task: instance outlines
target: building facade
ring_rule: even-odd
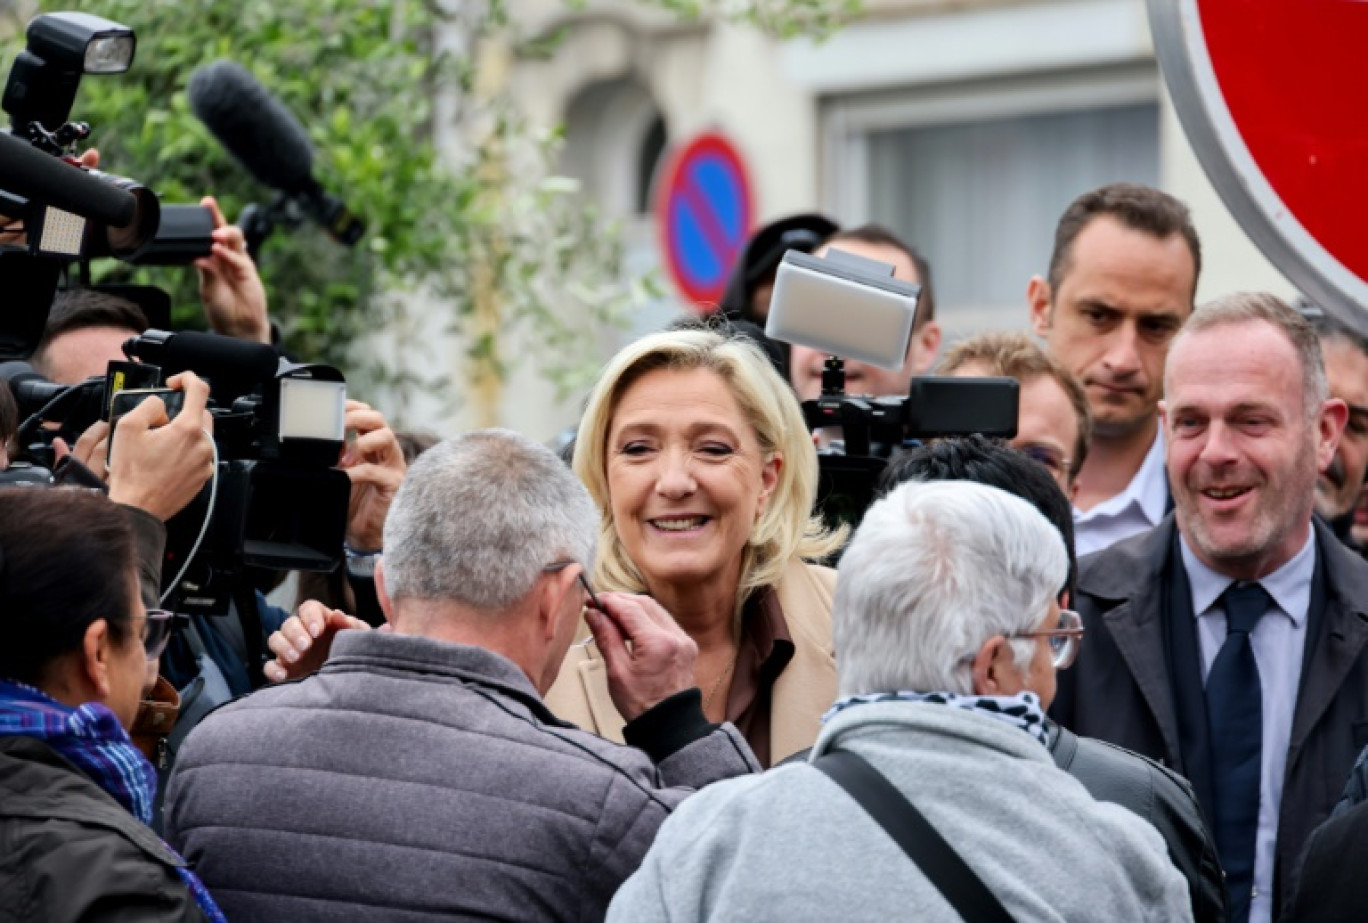
[[[564,31],[563,43],[551,60],[519,62],[512,75],[514,92],[527,111],[544,124],[565,123],[567,141],[561,167],[626,226],[632,267],[639,270],[661,263],[650,190],[664,153],[705,129],[729,135],[750,165],[757,221],[816,208],[846,226],[876,220],[922,249],[934,266],[940,318],[951,339],[987,328],[1021,328],[1026,322],[1025,283],[1046,269],[1055,220],[1073,196],[1109,181],[1126,180],[1161,186],[1189,204],[1205,249],[1198,301],[1233,290],[1266,289],[1289,295],[1292,289],[1238,228],[1205,177],[1177,121],[1156,62],[1144,0],[867,0],[863,17],[823,42],[775,40],[748,26],[712,21],[684,23],[644,3],[599,2],[575,13],[556,0],[526,0],[515,8],[528,29]],[[510,409],[507,424],[544,438],[573,420],[574,408],[522,400],[528,410]],[[686,306],[669,297],[641,312],[623,338],[663,326]],[[514,387],[535,389],[535,370],[522,370]]]

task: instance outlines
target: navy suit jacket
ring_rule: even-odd
[[[1165,608],[1176,525],[1172,513],[1159,526],[1080,560],[1076,608],[1086,628],[1077,662],[1059,675],[1052,717],[1079,735],[1098,738],[1145,755],[1187,775],[1180,747],[1178,708],[1197,709],[1204,715],[1204,702],[1176,702],[1166,649],[1168,613]],[[1310,833],[1325,819],[1341,794],[1359,751],[1368,743],[1368,563],[1342,545],[1322,523],[1314,521],[1317,549],[1326,585],[1325,613],[1309,630],[1289,746],[1275,862],[1275,909],[1291,891],[1302,852]]]

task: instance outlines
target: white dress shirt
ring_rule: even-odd
[[[1251,645],[1259,673],[1262,697],[1262,748],[1258,823],[1250,922],[1265,923],[1273,918],[1273,877],[1279,810],[1307,631],[1307,618],[1316,563],[1315,532],[1307,525],[1307,539],[1298,553],[1283,566],[1258,581],[1272,598],[1272,604],[1250,633]],[[1226,614],[1218,599],[1235,580],[1209,568],[1197,558],[1185,539],[1180,538],[1182,558],[1191,587],[1193,611],[1196,615],[1204,682],[1226,637]]]
[[[1086,512],[1074,508],[1076,555],[1080,557],[1103,549],[1118,541],[1153,528],[1163,519],[1168,504],[1169,492],[1165,467],[1165,446],[1162,427],[1158,427],[1154,440],[1140,467],[1122,492],[1098,504]]]

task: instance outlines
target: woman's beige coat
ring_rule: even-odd
[[[829,568],[793,561],[786,567],[777,586],[780,606],[794,645],[794,656],[773,684],[770,751],[773,764],[814,744],[821,726],[820,719],[835,699],[837,683],[832,637],[831,611],[836,572]],[[559,717],[610,740],[622,742],[623,719],[609,696],[604,662],[595,645],[571,647],[554,684],[545,697],[546,704]],[[576,639],[588,638],[587,628],[582,625]]]

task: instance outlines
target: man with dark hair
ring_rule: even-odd
[[[840,228],[835,222],[823,215],[815,213],[803,213],[778,219],[762,227],[753,234],[734,268],[717,311],[728,319],[748,321],[763,327],[766,321],[777,269],[785,253],[791,248],[807,254]]]
[[[769,340],[763,333],[779,264],[790,249],[809,254],[840,226],[822,214],[804,213],[781,218],[762,227],[753,234],[733,269],[715,315],[728,321],[753,325],[760,331],[756,341],[765,351],[784,377],[788,376],[790,345],[784,342]]]
[[[1156,528],[1081,561],[1076,606],[1087,628],[1077,667],[1062,676],[1053,714],[1065,726],[1161,760],[1189,777],[1211,824],[1231,893],[1232,921],[1270,921],[1296,883],[1297,865],[1309,833],[1328,815],[1363,744],[1368,715],[1368,566],[1313,516],[1316,477],[1332,460],[1348,412],[1342,400],[1330,398],[1318,338],[1304,318],[1270,294],[1239,294],[1202,306],[1174,340],[1168,357],[1162,418],[1175,511]]]
[[[1329,522],[1339,539],[1354,547],[1358,546],[1350,534],[1354,521],[1355,507],[1368,470],[1368,339],[1329,313],[1304,300],[1296,306],[1315,331],[1320,342],[1330,396],[1345,401],[1348,408],[1348,419],[1334,457],[1317,481],[1317,511]]]
[[[1047,277],[1032,277],[1027,292],[1033,329],[1046,340],[1048,351],[1078,377],[1085,388],[1093,416],[1094,434],[1088,459],[1078,474],[1076,496],[1078,553],[1084,555],[1156,525],[1168,509],[1169,497],[1163,469],[1164,442],[1157,423],[1167,345],[1192,311],[1201,261],[1200,244],[1185,205],[1157,189],[1119,182],[1082,195],[1069,206],[1059,221]]]
[[[1077,474],[1086,460],[1092,432],[1091,415],[1084,390],[1072,373],[1055,359],[1046,353],[1025,333],[989,332],[961,341],[951,348],[937,368],[937,374],[955,377],[1009,377],[1017,380],[1020,386],[1017,435],[1010,440],[1011,445],[1044,465],[1068,498],[1074,497]]]
[[[1048,745],[1057,766],[1075,777],[1098,800],[1120,804],[1150,822],[1163,835],[1172,861],[1188,881],[1194,920],[1224,923],[1227,898],[1221,868],[1191,785],[1182,776],[1139,754],[1091,738],[1079,737],[1051,720],[1048,725]],[[995,439],[973,437],[939,439],[896,455],[880,478],[880,496],[906,481],[968,480],[987,485],[1018,495],[1036,507],[1063,536],[1070,563],[1068,582],[1059,595],[1064,607],[1074,596],[1076,571],[1072,507],[1052,479],[1026,456]]]
[[[894,278],[922,286],[915,321],[904,364],[899,370],[890,371],[853,360],[845,361],[847,393],[880,396],[907,396],[911,378],[927,371],[935,360],[942,338],[941,328],[935,318],[935,304],[930,265],[920,253],[884,227],[872,224],[838,232],[830,237],[814,252],[818,256],[823,256],[834,248],[862,257],[894,265]],[[790,379],[800,400],[816,399],[820,394],[822,373],[827,355],[808,347],[793,345],[790,358]]]
[[[34,368],[50,380],[60,384],[75,384],[97,375],[103,375],[110,359],[123,359],[121,345],[130,337],[139,335],[148,328],[148,321],[142,310],[131,301],[108,293],[89,289],[70,289],[57,292],[42,337],[31,359]]]

